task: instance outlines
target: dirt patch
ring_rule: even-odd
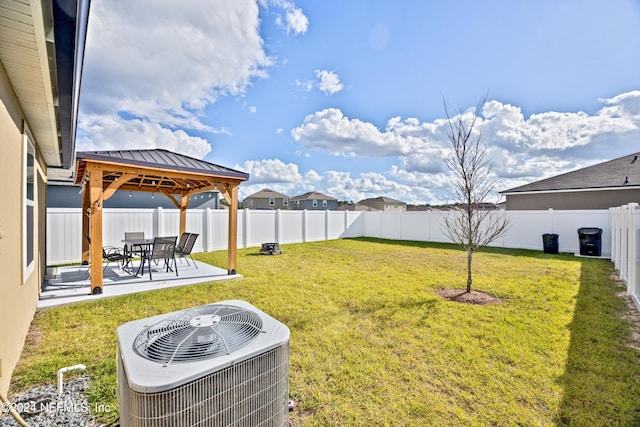
[[[468,292],[458,289],[441,289],[436,293],[445,299],[461,303],[479,305],[501,304],[503,301],[496,297],[480,291],[474,291]]]
[[[617,292],[617,296],[623,299],[627,306],[627,311],[620,317],[624,320],[631,324],[631,332],[626,344],[631,347],[639,351],[640,351],[640,313],[632,299],[626,292],[626,286],[623,281],[619,279],[617,272],[614,272],[611,277],[616,284],[617,287],[621,288],[621,292]]]

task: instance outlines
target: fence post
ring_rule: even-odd
[[[618,246],[618,229],[619,225],[617,215],[617,208],[610,208],[611,230],[611,240],[612,262],[614,263],[614,267],[617,268],[618,262],[618,253],[619,255]]]
[[[619,279],[620,279],[626,282],[627,267],[628,247],[628,226],[629,228],[627,210],[628,212],[628,206],[621,206],[621,220],[622,224],[621,228],[620,249],[620,256]]]
[[[348,210],[346,210],[344,211],[344,215],[343,230],[342,235],[346,237],[350,237],[348,236],[346,236],[348,228]]]
[[[329,240],[329,209],[325,210],[324,221],[324,239],[325,241]]]
[[[155,211],[156,211],[156,219],[155,224],[156,226],[154,232],[154,236],[164,236],[164,212],[162,207],[157,207]]]
[[[203,251],[207,253],[210,249],[210,245],[209,230],[213,230],[210,223],[210,217],[211,209],[208,207],[204,209],[203,214],[204,218],[203,219],[203,224],[202,237]]]
[[[303,208],[302,213],[302,242],[306,242],[307,240],[307,210]]]
[[[636,229],[637,225],[635,219],[635,213],[638,203],[629,203],[628,208],[629,212],[628,231],[627,270],[628,268],[627,277],[627,295],[631,295],[635,287],[637,270],[636,269]]]
[[[616,207],[615,210],[616,229],[615,231],[616,247],[616,251],[615,267],[618,271],[620,268],[622,249],[622,232],[623,228],[622,209],[621,207]]]
[[[281,210],[280,209],[276,209],[274,219],[274,230],[275,240],[276,244],[281,242],[280,233],[280,228],[281,230],[280,223],[281,219],[280,217],[281,213],[280,215]]]
[[[250,229],[249,231],[250,226],[249,223],[250,209],[243,209],[243,237],[242,235],[243,248],[247,248],[249,245],[249,241],[248,241],[250,234]]]

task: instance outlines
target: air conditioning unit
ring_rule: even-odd
[[[118,393],[121,426],[247,426],[288,426],[289,328],[247,302],[235,300],[221,302],[129,322],[117,328],[118,349],[117,362]]]

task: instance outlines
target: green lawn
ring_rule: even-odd
[[[435,294],[441,288],[464,288],[466,278],[465,253],[450,245],[370,239],[353,239],[282,246],[283,255],[259,256],[257,247],[238,251],[238,269],[244,279],[149,292],[47,310],[37,314],[20,365],[14,375],[12,392],[46,382],[52,383],[58,368],[84,362],[92,379],[90,401],[117,409],[115,376],[116,326],[131,320],[227,299],[244,299],[286,324],[291,331],[290,395],[297,405],[290,418],[295,426],[463,426],[580,426],[640,426],[640,353],[628,346],[632,325],[621,319],[628,307],[618,295],[622,290],[611,278],[613,266],[608,261],[519,250],[487,249],[474,254],[474,288],[498,296],[503,304],[479,306],[446,301]],[[197,259],[225,267],[226,252],[196,254]],[[103,420],[111,420],[118,414],[113,412],[100,414]]]

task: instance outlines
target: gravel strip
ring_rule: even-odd
[[[101,425],[90,416],[90,408],[84,393],[88,389],[89,377],[80,377],[64,383],[63,394],[58,396],[56,384],[52,384],[32,389],[16,395],[10,399],[13,408],[17,409],[24,420],[32,427],[83,427],[87,426],[94,427]],[[20,425],[7,410],[7,405],[0,404],[0,427],[19,426]]]

